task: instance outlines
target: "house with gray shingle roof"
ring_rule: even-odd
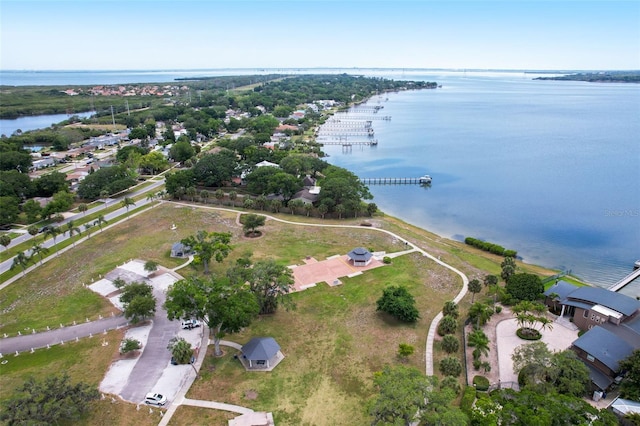
[[[545,291],[545,303],[550,306],[555,303],[561,305],[561,317],[568,316],[575,326],[586,332],[573,343],[571,348],[590,370],[590,377],[594,385],[601,390],[605,390],[615,381],[620,373],[619,368],[619,362],[625,359],[635,350],[640,349],[640,301],[625,295],[602,288],[592,287],[578,287],[564,281],[560,281]]]

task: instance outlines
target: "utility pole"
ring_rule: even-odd
[[[114,114],[113,105],[111,105],[111,112],[112,118],[113,130],[115,133],[115,119]]]
[[[128,101],[129,100],[125,100],[126,104],[127,111],[127,115],[130,116],[130,111]]]

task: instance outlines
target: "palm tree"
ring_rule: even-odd
[[[110,194],[109,191],[105,190],[101,190],[103,191],[100,191],[99,197],[104,200],[105,200],[105,206],[108,202],[107,200]]]
[[[479,327],[485,324],[490,319],[494,312],[493,308],[481,302],[477,302],[470,306],[469,312],[469,316],[471,319],[476,321],[476,326]]]
[[[271,208],[274,213],[279,213],[282,207],[282,201],[281,201],[277,199],[273,199],[272,201],[271,199],[270,206]]]
[[[468,284],[468,288],[471,293],[472,293],[472,299],[471,303],[473,304],[474,302],[474,298],[476,293],[478,293],[482,290],[482,286],[479,280],[477,279],[472,279]]]
[[[221,189],[219,189],[214,192],[214,196],[220,205],[221,203],[222,205],[222,200],[224,199],[225,195],[224,191]]]
[[[94,226],[91,222],[84,224],[85,231],[87,232],[87,238],[90,238],[90,233],[91,233],[90,229]]]
[[[36,244],[34,243],[31,249],[31,255],[32,257],[36,255],[38,255],[40,259],[40,265],[42,265],[43,255],[43,254],[47,254],[49,251],[49,249],[45,247],[40,244]]]
[[[326,204],[320,204],[318,208],[318,210],[323,220],[325,217],[325,216],[329,209],[328,208]]]
[[[83,216],[86,215],[88,208],[87,204],[86,204],[83,203],[78,206],[78,210],[83,213]]]
[[[467,345],[470,347],[474,347],[473,356],[475,360],[479,359],[481,355],[487,356],[489,352],[489,340],[485,333],[481,329],[475,330],[467,336]]]
[[[190,197],[192,203],[193,202],[195,201],[195,197],[197,193],[197,191],[195,187],[191,186],[187,188],[186,188],[185,192],[188,197]]]
[[[53,238],[54,244],[55,246],[57,237],[61,232],[61,231],[59,227],[51,226],[49,226],[45,232],[46,237],[47,236],[51,236]]]
[[[235,200],[237,199],[238,195],[236,191],[230,191],[228,195],[231,203],[235,208]]]
[[[20,266],[22,270],[23,276],[25,275],[25,270],[27,265],[30,260],[30,257],[26,255],[23,251],[19,251],[16,255],[13,260],[13,262],[10,268],[10,269],[14,269],[16,266]]]
[[[70,220],[66,225],[68,233],[69,231],[69,236],[70,240],[72,238],[74,234],[80,234],[81,232],[81,230],[77,227],[74,226],[73,220]],[[75,240],[72,241],[74,248],[75,246]]]
[[[127,215],[129,212],[129,207],[133,205],[135,205],[135,201],[132,198],[126,197],[122,200],[121,201],[121,205],[126,208],[127,212]]]
[[[338,204],[335,208],[336,211],[339,215],[339,219],[341,219],[343,214],[345,213],[346,209],[344,205],[342,204]]]
[[[95,222],[93,223],[98,226],[99,226],[101,231],[102,231],[102,224],[107,223],[107,221],[104,216],[105,215],[99,215]]]
[[[207,204],[207,199],[208,199],[210,195],[209,191],[205,190],[202,190],[199,195],[202,201],[206,204]]]
[[[309,203],[305,203],[303,207],[306,213],[306,216],[309,217],[311,212],[313,208],[313,204]]]
[[[147,201],[153,202],[157,195],[156,193],[148,193],[146,197]]]

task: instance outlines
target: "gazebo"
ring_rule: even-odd
[[[366,249],[362,247],[358,247],[353,249],[347,254],[349,261],[353,263],[354,266],[366,266],[372,261],[373,255]]]
[[[262,369],[269,370],[276,366],[283,358],[279,345],[272,337],[257,337],[252,339],[241,348],[243,365],[245,360],[248,361],[248,369]]]
[[[170,256],[173,257],[179,257],[177,258],[188,257],[191,253],[191,248],[187,246],[180,242],[177,242],[173,244],[171,248],[171,252]]]

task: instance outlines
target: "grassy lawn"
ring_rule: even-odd
[[[406,362],[423,371],[427,330],[432,319],[460,290],[462,283],[457,275],[426,257],[414,253],[393,259],[392,263],[352,278],[342,278],[343,284],[334,288],[324,284],[292,295],[298,308],[261,317],[241,332],[224,338],[243,344],[255,336],[273,336],[281,346],[285,359],[272,373],[246,372],[234,357],[235,350],[228,348],[222,358],[207,356],[200,375],[186,396],[190,398],[220,401],[273,412],[277,425],[349,425],[370,423],[365,404],[375,393],[371,376],[385,365],[401,362],[396,355],[400,343],[412,344],[416,351]],[[250,252],[255,260],[271,258],[284,265],[301,264],[307,255],[320,260],[362,246],[374,251],[401,252],[406,246],[391,236],[368,227],[348,228],[311,228],[267,220],[260,238],[245,238],[236,213],[165,203],[104,232],[94,232],[89,240],[66,252],[0,291],[0,334],[64,324],[110,314],[114,309],[107,301],[81,286],[97,280],[116,267],[132,259],[153,260],[165,267],[174,268],[184,260],[169,258],[171,244],[201,230],[231,233],[234,249],[225,263],[212,265],[212,273],[223,273],[235,259]],[[499,258],[466,249],[463,243],[452,242],[389,217],[366,218],[376,227],[395,232],[474,278],[499,271]],[[23,369],[12,371],[0,368],[0,398],[4,397],[29,373],[44,375],[53,369],[67,369],[64,363],[78,363],[73,376],[97,384],[106,372],[108,364],[93,363],[92,359],[101,348],[82,341],[54,349],[60,353],[45,362],[33,362]],[[405,285],[416,299],[421,317],[416,324],[402,324],[375,310],[375,302],[387,285]],[[98,402],[86,424],[157,424],[159,419],[145,409],[137,412],[132,404]],[[231,414],[191,407],[180,407],[170,424],[225,424]],[[366,219],[332,221],[281,214],[276,216],[286,220],[358,225]],[[202,266],[189,266],[179,271],[183,276],[201,274]],[[469,297],[461,302],[461,312],[469,305]],[[86,350],[66,351],[89,344]],[[21,360],[38,353],[16,357]],[[436,363],[442,355],[436,350]],[[117,349],[117,338],[110,347]],[[5,367],[14,365],[13,357]]]
[[[444,302],[460,290],[461,281],[447,270],[418,254],[413,254],[394,259],[391,265],[371,270],[357,277],[343,279],[343,286],[333,287],[323,284],[293,295],[298,308],[289,312],[282,310],[273,315],[260,318],[242,333],[224,337],[242,344],[256,336],[272,336],[278,341],[286,358],[271,373],[247,372],[233,356],[236,351],[227,347],[225,356],[221,358],[208,357],[202,371],[203,378],[194,384],[187,396],[196,399],[211,399],[273,412],[276,423],[280,425],[334,425],[367,424],[370,420],[365,410],[366,401],[374,395],[372,383],[373,373],[382,369],[384,365],[400,363],[396,354],[400,343],[407,343],[415,346],[415,353],[408,359],[408,364],[424,371],[426,334],[429,324]],[[422,317],[416,324],[403,324],[384,314],[376,312],[375,303],[387,285],[405,285],[415,297]],[[249,400],[247,395],[249,391],[257,392],[257,398]]]
[[[81,381],[97,387],[112,361],[117,359],[119,346],[124,334],[124,330],[115,330],[102,335],[54,346],[49,349],[38,350],[33,353],[23,353],[16,357],[12,356],[5,356],[6,364],[0,364],[0,401],[6,400],[11,394],[14,389],[18,387],[30,376],[42,378],[49,374],[56,374],[63,371],[70,375],[72,384]],[[156,425],[161,420],[157,409],[154,414],[150,414],[147,408],[137,411],[135,405],[119,401],[113,403],[110,396],[103,400],[94,402],[90,413],[81,420],[81,424],[125,426],[133,425],[146,426]],[[106,341],[107,345],[103,346]]]

